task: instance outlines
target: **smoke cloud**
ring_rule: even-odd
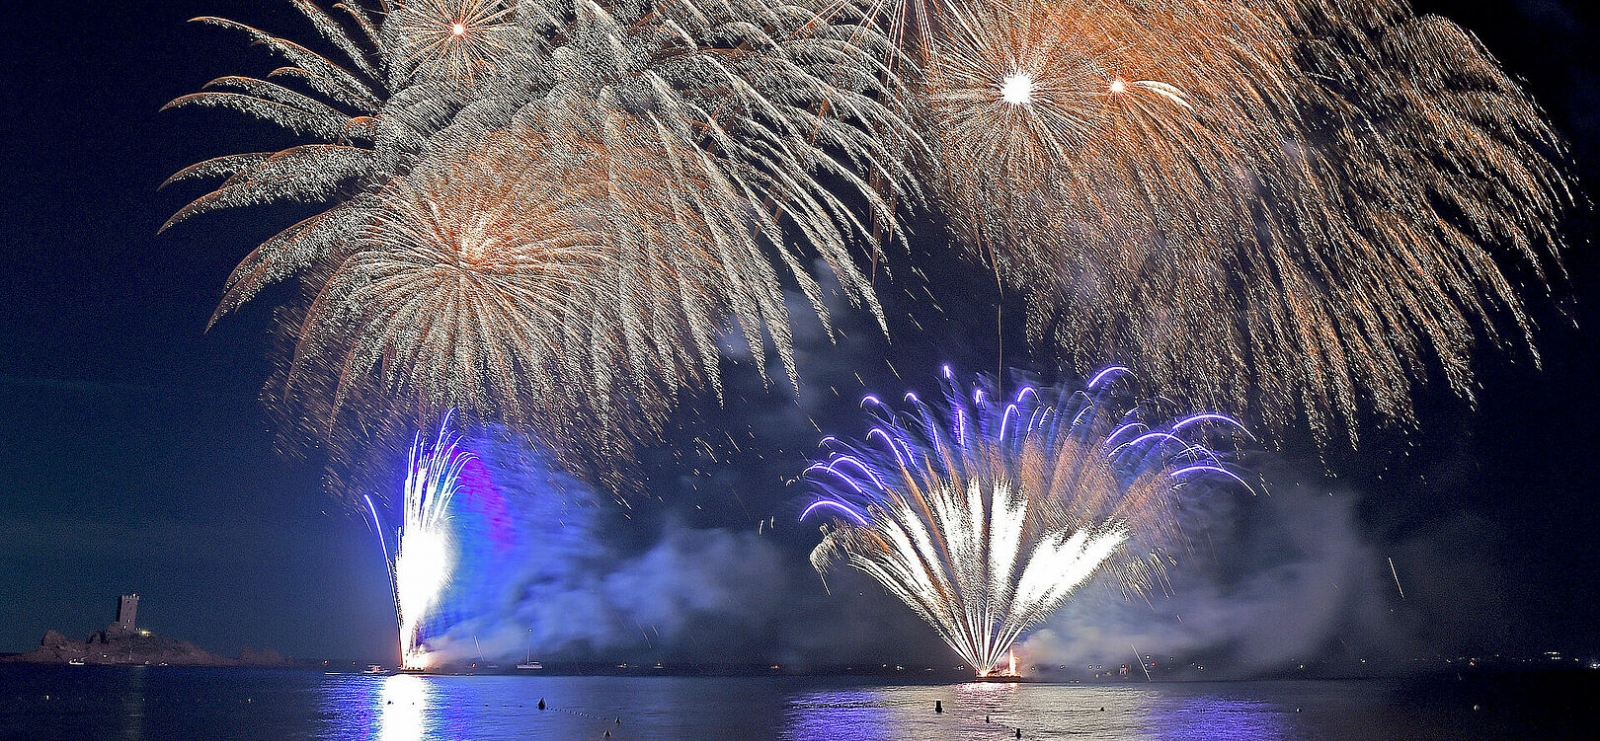
[[[1259,494],[1244,493],[1203,503],[1184,525],[1192,547],[1175,555],[1167,593],[1126,599],[1103,584],[1087,590],[1018,646],[1018,654],[1045,674],[1085,675],[1129,666],[1138,675],[1134,649],[1167,672],[1196,677],[1313,676],[1365,675],[1430,670],[1438,666],[1425,657],[1445,655],[1471,638],[1438,630],[1435,617],[1461,614],[1459,595],[1484,594],[1485,573],[1450,560],[1449,552],[1473,541],[1470,523],[1457,523],[1385,548],[1363,535],[1358,494],[1306,481],[1282,464],[1268,464],[1268,486]],[[1421,573],[1429,574],[1428,580],[1400,579]],[[1405,566],[1391,571],[1390,558]]]

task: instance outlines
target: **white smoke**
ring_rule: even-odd
[[[1402,599],[1384,554],[1361,534],[1356,494],[1291,481],[1268,487],[1265,493],[1213,501],[1185,526],[1193,548],[1175,555],[1169,591],[1130,600],[1106,587],[1087,591],[1019,645],[1018,653],[1046,673],[1084,674],[1125,665],[1137,668],[1134,649],[1164,667],[1176,661],[1178,674],[1200,677],[1253,676],[1276,673],[1345,674],[1406,670],[1405,660],[1421,652],[1417,595]],[[1433,546],[1418,542],[1416,549],[1431,550]]]
[[[772,544],[753,533],[711,529],[691,529],[669,521],[657,542],[644,552],[627,558],[610,552],[580,526],[567,533],[522,533],[537,539],[578,539],[559,547],[518,549],[508,578],[498,585],[498,599],[482,601],[490,607],[451,625],[445,635],[429,640],[433,649],[454,660],[519,658],[528,654],[588,660],[623,656],[668,658],[691,655],[700,660],[714,660],[719,646],[743,647],[767,634],[780,612],[776,603],[789,588],[783,557]]]

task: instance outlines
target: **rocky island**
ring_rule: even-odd
[[[70,639],[58,631],[50,630],[44,636],[39,647],[27,653],[0,658],[4,662],[101,665],[239,666],[287,666],[288,662],[275,651],[245,648],[237,658],[216,655],[186,641],[154,635],[148,630],[138,629],[135,624],[139,596],[133,594],[120,597],[117,619],[103,630],[94,632],[82,641]]]

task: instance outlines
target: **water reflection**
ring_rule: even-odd
[[[1290,741],[1303,737],[1291,721],[1293,711],[1280,703],[1232,697],[1218,687],[1117,685],[1104,686],[974,683],[950,686],[894,686],[840,689],[799,693],[791,700],[782,737],[788,741],[882,741],[911,738],[945,741],[996,741],[1017,736],[1033,739],[1144,739],[1150,741]],[[935,712],[936,700],[944,712]]]
[[[145,687],[147,676],[147,667],[140,665],[129,668],[127,676],[127,684],[122,697],[122,738],[128,741],[141,741],[144,737],[145,715]]]
[[[781,725],[783,703],[790,693],[787,687],[766,679],[579,677],[397,675],[386,677],[353,674],[324,676],[319,693],[321,725],[317,738],[333,741],[434,741],[567,738],[668,741],[700,741],[707,738],[773,739]]]
[[[1154,738],[1163,741],[1285,741],[1296,738],[1285,719],[1285,712],[1282,708],[1265,702],[1219,696],[1203,695],[1184,698],[1169,698],[1159,704],[1152,714]]]
[[[785,738],[795,741],[888,741],[897,737],[894,732],[892,711],[881,704],[881,693],[876,690],[845,690],[839,691],[806,693],[792,701]]]
[[[1089,737],[1127,738],[1127,714],[1118,714],[1114,727],[1091,730],[1069,717],[1079,703],[1060,703],[1065,696],[1059,692],[1041,693],[1026,685],[977,682],[959,685],[869,687],[812,692],[797,696],[790,704],[790,711],[782,737],[790,741],[881,741],[910,738],[950,741],[992,741],[1013,737],[1020,728],[1026,738],[1054,738],[1090,732]],[[1098,732],[1110,730],[1112,735],[1098,736]]]
[[[1559,684],[1459,686],[1456,682],[1257,682],[1194,684],[1047,685],[1043,684],[888,685],[861,678],[752,677],[385,676],[278,670],[34,666],[0,664],[0,738],[34,741],[246,741],[265,739],[468,741],[604,740],[701,741],[705,739],[817,741],[1007,741],[1015,738],[1084,741],[1390,741],[1403,738],[1484,741],[1507,738],[1593,738],[1594,721],[1572,709],[1573,698],[1589,698],[1599,680],[1558,676]]]
[[[422,677],[405,674],[399,674],[385,677],[379,695],[380,704],[379,741],[422,741],[426,735],[429,710],[430,688],[428,682]]]
[[[1294,741],[1319,735],[1305,723],[1328,714],[1295,715],[1296,705],[1328,705],[1331,688],[1313,688],[1309,694],[1258,688],[1248,691],[1227,685],[1068,685],[973,683],[956,685],[863,685],[855,682],[797,678],[571,677],[488,676],[326,676],[319,689],[323,722],[319,738],[337,741],[428,741],[471,738],[477,741],[554,738],[669,741],[699,741],[710,738],[804,741],[1001,741],[1021,735],[1028,739],[1141,739],[1147,741]]]

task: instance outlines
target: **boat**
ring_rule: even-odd
[[[83,666],[87,662],[82,658],[73,658],[68,661],[68,664],[74,666]]]
[[[542,670],[543,668],[542,663],[538,661],[530,661],[532,660],[516,664],[516,669],[521,670]]]

